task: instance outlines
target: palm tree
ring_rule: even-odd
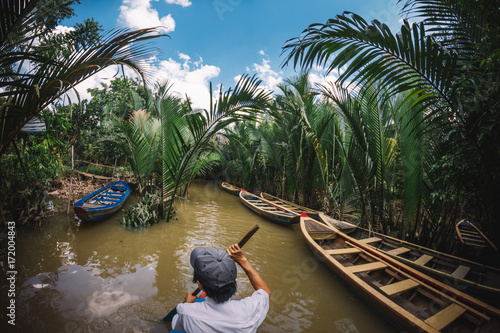
[[[163,180],[164,214],[171,212],[175,196],[181,188],[190,182],[198,171],[206,167],[208,163],[214,160],[213,150],[207,150],[214,135],[227,126],[235,122],[245,120],[254,120],[257,113],[264,111],[268,106],[270,93],[259,87],[261,81],[254,76],[250,77],[243,75],[234,88],[222,93],[222,87],[216,102],[212,102],[212,90],[210,85],[211,98],[209,110],[191,110],[187,113],[183,109],[179,99],[172,98],[165,100],[161,112],[162,117],[163,169]]]
[[[396,147],[394,133],[392,126],[392,113],[386,102],[380,104],[374,89],[364,89],[358,93],[348,91],[331,83],[329,86],[321,86],[324,95],[332,100],[338,106],[346,124],[346,135],[345,142],[341,147],[344,155],[346,164],[352,173],[361,202],[362,214],[361,224],[381,225],[385,232],[387,228],[385,222],[384,213],[388,204],[387,194],[388,190],[392,185],[395,166]]]
[[[223,135],[227,144],[220,147],[221,162],[224,168],[224,172],[228,175],[229,181],[236,186],[241,186],[251,191],[257,187],[257,176],[261,170],[258,159],[259,155],[259,145],[260,133],[256,128],[255,122],[239,122],[232,126],[224,129]]]
[[[111,32],[95,42],[79,43],[65,53],[56,53],[48,57],[47,53],[33,48],[34,42],[42,33],[47,33],[45,27],[46,23],[47,7],[45,2],[36,0],[26,1],[9,0],[2,2],[0,34],[0,67],[3,71],[0,75],[0,97],[3,101],[0,107],[0,156],[5,152],[9,144],[20,130],[29,120],[79,83],[110,65],[123,65],[132,68],[141,74],[146,74],[134,61],[149,54],[150,50],[140,43],[162,36],[155,33],[155,28],[142,29],[134,31],[118,30]]]
[[[101,141],[115,144],[123,153],[127,157],[139,186],[139,192],[143,193],[152,174],[161,144],[161,124],[159,119],[153,117],[145,110],[132,111],[128,120],[124,120],[116,116],[111,117],[110,125],[117,130],[114,134],[101,139]]]
[[[280,85],[279,87],[283,94],[277,98],[278,108],[282,110],[286,118],[289,118],[287,122],[291,127],[290,136],[292,140],[295,136],[295,142],[289,142],[289,148],[293,151],[293,155],[290,160],[296,165],[288,170],[295,173],[298,187],[300,190],[299,200],[306,204],[308,199],[312,197],[312,193],[314,184],[309,178],[313,174],[313,168],[319,166],[320,176],[320,182],[323,188],[326,187],[328,176],[328,169],[327,160],[324,155],[324,151],[312,126],[309,118],[313,119],[317,117],[318,104],[316,99],[317,93],[313,91],[309,79],[308,73],[304,73],[294,78],[285,80],[285,85]]]
[[[447,0],[441,1],[407,0],[402,13],[418,18],[419,23],[410,23],[407,19],[395,36],[386,25],[376,20],[369,23],[356,14],[346,12],[322,24],[311,25],[298,37],[287,41],[283,51],[288,53],[284,63],[299,66],[304,70],[314,65],[324,66],[329,71],[345,67],[338,80],[344,87],[361,89],[372,86],[387,100],[405,93],[405,99],[400,105],[406,104],[406,112],[415,115],[414,126],[419,113],[423,127],[417,130],[419,134],[432,132],[439,145],[447,145],[448,154],[453,155],[458,164],[453,164],[445,171],[463,177],[461,182],[469,184],[469,189],[456,181],[456,189],[464,188],[478,197],[472,200],[478,203],[473,211],[486,220],[492,235],[499,228],[498,217],[499,208],[491,199],[500,189],[498,178],[500,161],[498,137],[491,132],[500,127],[498,117],[498,80],[500,76],[494,65],[499,63],[498,55],[498,19],[500,11],[497,1],[469,1]],[[459,164],[469,165],[469,176],[464,176],[463,171]],[[486,214],[481,207],[481,201],[487,203]],[[413,142],[418,142],[421,138],[413,138]],[[478,157],[471,159],[471,153]],[[415,186],[421,190],[424,186]]]

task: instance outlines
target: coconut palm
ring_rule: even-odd
[[[29,120],[79,83],[107,67],[113,65],[122,65],[130,67],[139,73],[146,74],[134,61],[149,54],[149,50],[140,43],[159,37],[154,28],[143,29],[134,31],[118,30],[109,33],[97,41],[80,43],[73,46],[65,52],[48,54],[33,47],[40,34],[47,33],[45,27],[47,23],[45,19],[47,8],[54,4],[36,0],[26,1],[7,0],[2,2],[0,34],[0,66],[2,70],[0,77],[0,97],[3,101],[0,107],[0,157],[4,152],[9,144],[20,130]]]

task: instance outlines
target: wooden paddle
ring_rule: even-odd
[[[241,249],[253,235],[259,230],[260,227],[257,223],[240,241],[238,244]],[[164,322],[171,322],[173,318],[177,313],[177,311],[175,307],[174,309],[169,312],[162,320]],[[196,290],[192,292],[192,295],[195,296],[201,291],[198,287]]]

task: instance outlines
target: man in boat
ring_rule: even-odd
[[[191,266],[195,269],[193,281],[197,283],[198,287],[206,293],[206,300],[202,302],[195,302],[197,298],[190,293],[186,294],[184,303],[177,306],[177,314],[172,321],[172,327],[175,331],[194,332],[255,332],[266,316],[269,309],[269,299],[271,291],[265,282],[247,260],[239,246],[235,244],[229,247],[226,251],[202,247],[198,247],[193,250],[190,257]],[[237,290],[236,278],[237,274],[235,262],[244,270],[255,290],[252,296],[239,300],[230,300]]]

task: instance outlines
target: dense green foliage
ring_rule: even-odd
[[[243,75],[234,88],[222,93],[222,86],[218,99],[214,102],[210,101],[210,110],[201,110],[185,113],[189,108],[183,108],[180,100],[172,97],[168,98],[161,104],[162,126],[162,164],[164,208],[165,213],[171,211],[176,196],[183,187],[186,189],[192,179],[199,173],[207,170],[219,157],[214,153],[213,140],[214,136],[224,128],[238,121],[247,120],[254,120],[257,112],[263,111],[267,107],[269,100],[269,93],[258,87],[261,81],[254,77]]]
[[[136,228],[141,227],[147,227],[154,224],[158,223],[162,217],[162,212],[161,195],[154,193],[149,193],[147,192],[136,205],[131,205],[125,210],[125,214],[120,223],[126,226],[131,226]]]
[[[143,42],[161,36],[154,33],[156,29],[146,29],[135,31],[117,31],[104,35],[100,35],[100,27],[96,22],[89,20],[75,26],[75,30],[65,33],[58,33],[53,30],[61,21],[74,15],[72,6],[79,1],[45,0],[17,1],[2,1],[0,15],[0,108],[0,157],[2,161],[1,177],[2,195],[9,198],[12,204],[2,207],[2,221],[9,219],[21,221],[21,216],[27,211],[32,212],[30,216],[39,216],[40,207],[33,213],[31,207],[25,207],[24,202],[31,202],[33,198],[22,189],[40,189],[56,175],[61,162],[60,158],[68,152],[68,145],[61,144],[68,138],[64,133],[70,126],[63,113],[70,114],[71,108],[63,107],[61,114],[53,115],[46,111],[55,105],[66,92],[72,90],[74,86],[92,75],[109,66],[118,64],[129,66],[141,74],[141,69],[134,63],[135,59],[148,54],[149,49],[139,46]],[[35,116],[40,116],[43,111],[48,128],[55,128],[53,132],[49,132],[44,140],[42,136],[28,138],[19,134],[22,127]],[[38,199],[36,203],[27,205],[41,207],[44,199]],[[75,132],[71,141],[77,138]],[[36,198],[45,197],[36,194]]]
[[[130,78],[119,78],[90,91],[92,99],[76,103],[58,103],[52,111],[44,111],[47,133],[31,138],[15,135],[22,124],[54,102],[71,84],[54,89],[53,83],[63,79],[75,84],[95,72],[93,65],[109,65],[96,60],[101,56],[128,65],[138,51],[129,51],[126,46],[152,37],[149,30],[102,36],[97,22],[85,21],[70,35],[45,34],[42,48],[31,47],[30,41],[42,30],[6,32],[9,37],[1,47],[0,53],[18,60],[1,62],[4,73],[0,80],[0,88],[9,86],[14,89],[2,92],[2,129],[2,161],[10,173],[6,176],[22,188],[22,184],[37,179],[42,186],[56,176],[62,160],[68,160],[69,145],[75,143],[77,158],[104,164],[117,163],[132,169],[142,201],[129,209],[123,223],[130,226],[145,226],[157,222],[162,213],[168,220],[175,211],[174,203],[177,197],[186,195],[190,182],[197,176],[211,175],[252,191],[263,190],[300,204],[327,211],[333,216],[430,246],[449,250],[453,245],[453,226],[461,218],[469,219],[486,231],[498,244],[500,207],[496,201],[500,187],[500,8],[498,0],[449,0],[439,1],[407,0],[401,13],[418,24],[406,19],[396,34],[380,21],[368,22],[358,15],[346,12],[323,24],[314,24],[284,45],[285,63],[301,68],[302,74],[284,80],[273,98],[261,88],[259,78],[243,76],[234,88],[220,93],[207,110],[194,110],[189,100],[171,96],[168,82],[149,88]],[[317,64],[329,71],[341,69],[339,80],[321,85],[311,85],[307,71]],[[34,73],[24,73],[16,68],[20,61],[28,61],[39,64]],[[26,24],[32,24],[41,18],[34,8],[27,8]],[[55,21],[72,13],[69,5],[52,14]],[[104,51],[102,43],[117,43],[112,52]],[[80,58],[82,49],[92,49],[88,57]],[[71,68],[77,69],[77,76],[67,76]],[[26,96],[35,100],[33,105],[24,103]],[[39,76],[39,81],[31,81],[29,74]],[[161,200],[153,194],[161,188]],[[13,188],[4,181],[2,189]],[[117,42],[120,35],[126,42]]]
[[[2,71],[0,75],[0,97],[5,98],[5,102],[0,105],[0,157],[4,154],[9,146],[25,123],[55,102],[63,95],[85,79],[109,66],[118,64],[127,66],[141,73],[141,69],[133,61],[139,57],[147,55],[149,50],[139,45],[143,42],[161,36],[153,35],[155,29],[145,29],[134,31],[116,31],[100,37],[98,24],[92,21],[88,21],[76,27],[76,31],[60,34],[53,32],[54,27],[63,19],[73,15],[72,5],[74,1],[42,1],[32,0],[27,2],[11,1],[2,2],[0,34],[0,67]],[[41,37],[41,45],[37,44]]]
[[[449,232],[459,216],[469,218],[482,227],[493,237],[499,234],[498,206],[493,199],[500,189],[499,173],[500,161],[498,130],[499,122],[499,27],[499,2],[494,0],[474,1],[432,1],[408,0],[402,12],[420,21],[417,25],[406,20],[396,36],[383,24],[377,21],[369,23],[355,14],[345,13],[323,24],[312,25],[297,38],[288,41],[284,48],[288,55],[285,62],[307,69],[314,64],[325,65],[330,70],[346,66],[337,83],[357,88],[364,96],[369,89],[375,89],[375,97],[383,103],[405,96],[397,112],[405,117],[394,118],[399,129],[401,173],[406,194],[403,195],[404,218],[402,230],[412,239],[426,240],[434,245],[449,244]],[[369,129],[370,122],[366,118],[360,129]],[[377,146],[378,138],[371,138],[369,144]],[[384,211],[385,201],[380,201],[377,206]],[[362,188],[358,181],[358,192],[362,194]],[[372,187],[379,183],[370,182]]]

